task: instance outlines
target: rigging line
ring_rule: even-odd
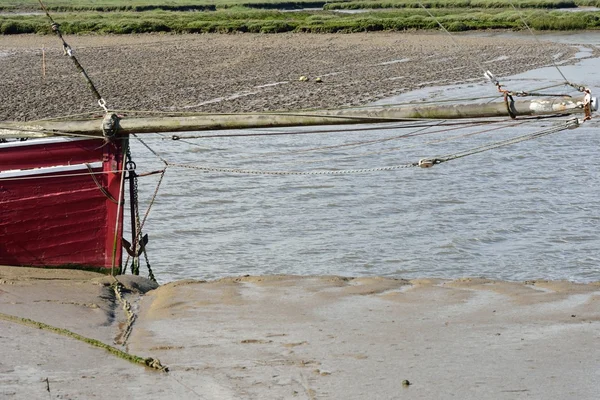
[[[94,172],[91,165],[88,163],[84,164],[87,166],[89,173],[99,190],[104,194],[107,199],[116,204],[117,202],[109,191],[101,185],[101,184],[98,180],[95,173]]]
[[[384,104],[386,105],[376,104],[371,104],[356,106],[344,106],[336,108],[327,108],[298,110],[298,112],[331,111],[343,110],[359,108],[364,109],[378,108],[386,106],[393,106],[413,104],[424,104],[455,101],[469,101],[488,98],[488,96],[484,97],[479,97],[463,98],[449,99],[425,101],[416,102],[412,101],[389,103]],[[209,115],[231,115],[231,113],[216,113],[185,111],[170,111],[148,110],[129,110],[109,109],[109,112],[128,114],[126,113],[135,114],[148,114],[169,115],[186,116]],[[248,113],[248,115],[259,115],[264,113]]]
[[[154,204],[159,191],[159,189],[163,181],[164,176],[168,167],[168,165],[160,171],[154,171],[160,173],[161,175],[159,178],[152,197],[146,210],[143,218],[137,230],[136,239],[136,243],[140,243],[142,239],[143,228],[147,218],[149,215],[151,209]],[[128,254],[124,264],[126,267],[129,262],[131,256]]]
[[[393,147],[379,151],[367,152],[354,155],[343,156],[334,158],[316,161],[308,161],[304,163],[313,163],[325,161],[330,161],[341,160],[349,158],[364,157],[366,156],[388,154],[400,150],[404,150],[432,144],[447,142],[458,139],[460,139],[499,130],[506,129],[527,123],[527,121],[520,121],[506,126],[502,126],[486,130],[482,130],[460,135],[456,135],[451,137],[429,141],[417,144],[407,145],[400,147]]]
[[[402,138],[422,136],[428,134],[432,134],[462,129],[465,127],[463,126],[447,129],[443,129],[430,132],[421,132],[432,127],[436,127],[436,125],[431,125],[422,129],[405,134],[386,138],[360,142],[355,142],[346,144],[320,147],[287,152],[277,152],[267,153],[256,156],[250,156],[237,158],[237,160],[244,159],[255,159],[277,155],[299,154],[313,152],[331,150],[346,147],[359,147],[362,145],[368,145]],[[314,163],[349,158],[354,158],[362,155],[351,155],[311,161],[304,161],[303,164],[310,163]],[[395,150],[419,146],[417,145],[412,146],[407,146],[392,148]],[[481,123],[480,124],[476,124],[473,126],[481,126],[486,124]],[[289,162],[282,164],[299,164]],[[496,121],[496,123],[505,122],[504,120],[502,121]],[[383,154],[386,152],[380,152]]]
[[[72,117],[93,116],[94,114],[98,114],[98,112],[96,111],[91,111],[87,112],[81,113],[62,115],[60,116],[43,118],[29,121],[26,123],[33,123],[47,121],[58,121],[66,119],[71,119]],[[98,118],[103,118],[99,116]],[[85,119],[86,120],[90,118]]]
[[[386,106],[419,105],[433,104],[446,103],[459,102],[474,101],[478,100],[483,102],[483,101],[487,100],[487,103],[493,102],[493,101],[503,97],[501,94],[496,94],[498,95],[475,97],[459,97],[444,99],[438,99],[426,101],[421,101],[417,102],[411,101],[386,104]],[[526,91],[529,92],[535,92],[565,85],[564,80],[561,83],[533,89]],[[372,107],[382,107],[380,106],[365,106],[365,108]]]
[[[409,137],[420,136],[420,132],[422,132],[438,125],[432,125],[404,134],[385,138],[354,142],[337,145],[325,146],[300,150],[283,153],[283,155],[292,154],[300,154],[304,153],[326,151],[344,148],[348,148],[366,146],[385,142]],[[301,162],[294,162],[282,163],[283,165],[290,164],[302,164],[329,161],[339,159],[357,157],[355,156],[343,156],[341,157]],[[268,154],[263,155],[243,157],[237,159],[256,159],[271,156]],[[442,131],[435,131],[429,133],[436,133]]]
[[[517,120],[519,121],[509,123],[504,125],[493,128],[481,130],[474,132],[426,142],[417,144],[407,145],[400,147],[392,147],[382,151],[366,152],[358,154],[330,158],[310,161],[310,160],[299,162],[289,162],[279,163],[279,165],[300,165],[311,164],[329,161],[337,161],[350,158],[354,158],[381,154],[385,154],[400,150],[404,150],[417,147],[424,146],[430,144],[435,144],[477,135],[514,127],[526,124],[531,122],[531,120]],[[433,132],[434,133],[446,132],[450,130],[441,130]],[[412,136],[420,136],[427,133],[416,133]],[[284,155],[289,153],[280,153]],[[248,159],[252,157],[244,157]],[[458,130],[458,128],[453,129],[454,130]]]
[[[578,120],[569,120],[564,125],[551,128],[530,134],[526,134],[501,141],[480,146],[461,152],[439,157],[433,159],[435,163],[439,163],[457,159],[506,146],[534,139],[538,138],[569,129],[573,129],[579,126]]]
[[[438,130],[431,132],[420,133],[421,130],[403,135],[396,136],[389,138],[379,139],[375,141],[357,142],[349,144],[321,147],[305,149],[295,151],[277,152],[270,152],[257,155],[252,155],[244,157],[236,157],[235,161],[251,159],[255,160],[267,157],[290,155],[329,150],[354,144],[357,147],[364,143],[369,144],[370,142],[385,141],[391,140],[404,137],[415,137],[427,134],[432,134],[463,129],[463,125],[449,129]],[[379,153],[383,154],[399,150],[421,146],[424,144],[416,144],[400,147],[393,147],[388,151],[372,152],[355,155],[342,156],[310,161],[311,160],[296,162],[285,162],[279,164],[281,165],[291,165],[312,164],[327,161],[332,161]],[[506,123],[506,120],[489,121],[475,123],[474,126],[482,126],[487,124]],[[501,126],[491,130],[502,129],[530,122],[529,120],[519,120],[519,122],[510,124],[509,126]],[[485,130],[477,133],[483,133],[488,132]],[[459,135],[454,138],[462,137]],[[427,127],[435,126],[434,124]],[[439,140],[440,142],[445,140]]]
[[[69,56],[76,68],[82,75],[86,82],[88,87],[94,96],[97,100],[99,106],[107,113],[109,112],[106,106],[106,102],[100,94],[89,76],[85,70],[74,55],[71,47],[67,44],[60,31],[59,26],[53,19],[50,14],[48,10],[43,3],[42,0],[38,0],[41,7],[50,21],[52,31],[56,33],[57,37],[62,41],[63,45],[64,54]]]
[[[217,134],[210,134],[190,136],[184,136],[174,135],[177,139],[173,140],[190,139],[196,139],[238,137],[282,136],[287,135],[302,135],[311,134],[334,133],[360,132],[365,131],[415,128],[433,126],[439,126],[433,122],[442,122],[442,126],[453,126],[458,125],[462,126],[469,125],[478,125],[484,123],[495,123],[499,121],[494,120],[472,121],[448,122],[448,120],[428,119],[417,120],[414,124],[406,123],[374,127],[372,126],[356,128],[347,128],[343,127],[332,129],[311,130],[303,131],[286,131],[245,133]],[[416,124],[416,122],[422,122],[422,124]],[[369,123],[364,124],[369,126]]]
[[[190,113],[183,113],[188,116],[247,116],[286,116],[309,117],[315,117],[319,118],[326,117],[334,119],[346,119],[350,120],[359,119],[371,119],[378,121],[389,120],[390,122],[407,121],[421,121],[426,119],[420,118],[387,118],[363,116],[331,115],[325,115],[314,112],[348,110],[376,108],[386,108],[386,106],[382,106],[354,106],[345,108],[327,109],[317,109],[294,111],[249,112],[245,113],[237,113],[233,112],[225,113],[198,113],[194,112]],[[120,110],[110,110],[111,112],[122,113],[126,111]],[[167,114],[179,114],[176,112],[167,112]]]
[[[95,139],[104,139],[100,136],[96,135],[92,135],[80,134],[64,132],[49,130],[39,130],[29,129],[14,127],[0,126],[0,137],[11,137],[10,135],[4,134],[1,131],[3,130],[21,132],[26,133],[37,133],[41,134],[46,135],[41,137],[50,137],[54,136],[61,137],[79,137]]]
[[[115,220],[115,228],[113,242],[113,246],[111,268],[111,275],[115,276],[114,275],[114,270],[116,266],[118,235],[119,231],[119,227],[120,217],[122,209],[122,203],[124,195],[124,183],[125,175],[124,171],[121,175],[120,186],[117,207],[117,214]],[[123,147],[121,158],[121,163],[125,163],[125,157],[127,149],[129,146],[129,142],[128,138],[122,138]]]
[[[537,37],[527,23],[524,18],[523,14],[520,10],[516,8],[513,2],[513,0],[509,0],[512,7],[519,15],[519,17],[521,21],[525,26],[528,30],[532,36],[540,46],[545,47],[545,46]],[[564,80],[567,84],[573,87],[577,87],[571,83],[570,82],[563,73],[556,63],[552,57],[550,57],[552,63]]]
[[[565,96],[572,97],[568,92],[565,94],[559,94],[537,93],[533,92],[541,92],[541,91],[553,88],[565,86],[573,86],[564,81],[558,84],[549,85],[542,87],[538,87],[533,89],[516,92],[508,91],[514,95],[517,95],[522,92],[527,93],[528,96],[536,96],[561,97]],[[503,95],[500,91],[499,94],[492,99],[487,102],[487,104],[491,104],[494,100],[503,98]]]
[[[81,173],[70,173],[44,174],[44,172],[41,172],[42,175],[36,176],[31,176],[8,178],[4,178],[0,176],[0,181],[26,180],[44,179],[57,178],[69,177],[86,176],[92,174],[97,175],[128,172],[125,170],[112,170],[110,171],[106,171],[94,172],[96,171]],[[2,173],[25,171],[24,170],[10,170],[8,171],[3,171]],[[150,175],[152,173],[147,173],[145,174],[141,174],[140,176]],[[38,170],[26,170],[26,171],[30,171],[39,172]]]
[[[279,171],[257,170],[237,168],[231,168],[204,166],[199,166],[187,164],[173,163],[168,162],[168,165],[174,167],[193,169],[205,172],[214,172],[240,174],[251,175],[346,175],[394,170],[404,168],[416,167],[420,163],[409,163],[397,165],[381,167],[340,170],[303,171]]]
[[[429,10],[419,1],[419,6],[424,9],[427,14],[435,20],[435,21],[450,38],[456,46],[460,48],[465,54],[465,55],[469,55],[469,53],[455,40],[453,36]],[[477,59],[473,57],[468,57],[470,58],[476,63],[479,68],[483,71],[484,75],[487,75],[487,71],[483,66]]]
[[[160,188],[163,181],[163,179],[167,169],[167,167],[165,167],[162,171],[153,194],[150,201],[143,218],[138,231],[138,244],[141,239],[142,230],[146,221],[146,220],[149,215],[151,209],[154,204]]]
[[[139,137],[138,138],[137,134],[132,134],[137,140],[153,154],[159,159],[166,165],[168,165],[168,162],[154,150],[148,145]]]

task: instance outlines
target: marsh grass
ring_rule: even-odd
[[[517,0],[513,2],[520,10],[514,10],[509,2],[494,0],[434,0],[421,2],[429,11],[422,9],[416,0],[393,1],[367,0],[327,3],[324,10],[285,12],[274,8],[298,8],[305,4],[309,8],[315,5],[315,1],[301,1],[287,2],[246,0],[242,3],[231,0],[212,1],[210,9],[208,2],[183,0],[173,0],[167,3],[156,0],[136,0],[128,2],[121,0],[108,0],[92,2],[81,0],[70,2],[59,0],[46,0],[47,6],[78,8],[86,11],[54,12],[54,18],[61,26],[61,32],[68,34],[124,34],[158,32],[187,33],[228,33],[241,32],[264,33],[297,32],[330,33],[337,32],[394,31],[439,28],[437,21],[428,14],[432,13],[449,31],[461,31],[491,29],[524,29],[521,14],[532,29],[545,30],[565,30],[600,29],[600,12],[587,11],[572,13],[558,10],[579,5],[600,6],[600,0]],[[44,15],[17,15],[5,14],[0,16],[0,34],[36,33],[41,34],[52,33],[47,19]],[[173,7],[186,7],[192,5],[205,8],[200,11],[172,11],[161,9],[162,5]],[[32,6],[37,2],[29,0],[19,2],[8,0],[4,7],[17,4]],[[362,13],[338,13],[336,9],[363,9]],[[155,7],[149,11],[133,11],[136,7]],[[113,7],[110,12],[95,11],[100,7]],[[114,11],[119,7],[127,7],[127,11]]]
[[[389,0],[385,1],[375,0],[352,0],[348,1],[330,2],[326,4],[325,9],[364,9],[387,8],[422,8],[422,7],[434,9],[468,9],[472,8],[485,9],[514,9],[509,1],[493,0]],[[512,1],[516,8],[525,9],[558,9],[575,8],[581,6],[598,6],[600,1],[590,0],[581,1],[577,0],[518,0],[520,1]]]

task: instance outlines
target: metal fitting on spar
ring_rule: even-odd
[[[592,96],[591,93],[592,95],[591,89],[587,87],[579,88],[581,92],[585,93],[586,96],[589,96],[591,108],[592,111],[598,111],[599,107],[598,101],[597,97]]]
[[[418,163],[418,166],[422,168],[428,168],[433,167],[433,166],[442,162],[441,160],[434,158],[422,158],[424,159],[420,159]]]
[[[572,130],[578,128],[583,122],[584,121],[577,118],[573,118],[566,121],[567,128]]]

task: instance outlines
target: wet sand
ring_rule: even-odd
[[[128,342],[122,348],[142,357],[156,357],[171,369],[167,374],[129,363],[71,338],[1,320],[0,398],[61,398],[65,399],[104,398],[127,395],[137,398],[185,399],[401,399],[459,398],[464,399],[566,398],[597,399],[600,313],[600,284],[577,284],[566,282],[502,282],[479,279],[405,281],[400,279],[278,276],[229,278],[211,282],[193,281],[174,282],[149,291],[145,279],[119,276],[131,288],[139,288],[126,294],[138,317]],[[54,272],[2,267],[0,271],[0,311],[65,328],[112,345],[120,336],[126,316],[108,286],[112,278],[90,273]]]
[[[226,112],[247,112],[337,107],[364,104],[426,86],[483,81],[483,71],[489,69],[499,77],[512,75],[556,62],[562,65],[576,62],[577,46],[548,43],[541,45],[532,38],[485,37],[456,35],[453,40],[441,33],[366,33],[349,35],[339,34],[328,35],[300,34],[263,35],[256,34],[210,35],[66,36],[67,41],[107,102],[109,108],[119,110]],[[54,36],[19,35],[15,36],[0,36],[0,94],[0,120],[30,120],[101,110],[68,57],[64,57],[60,41]],[[45,55],[45,78],[42,67],[42,48]],[[600,55],[599,48],[593,48],[594,56]],[[309,80],[301,83],[300,76],[306,76]]]

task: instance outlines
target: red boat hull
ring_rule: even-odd
[[[121,189],[123,163],[122,156],[122,143],[125,139],[107,143],[102,139],[44,139],[0,144],[0,265],[47,267],[64,267],[88,269],[118,270],[121,264],[122,254],[121,248],[123,207],[117,204]]]

